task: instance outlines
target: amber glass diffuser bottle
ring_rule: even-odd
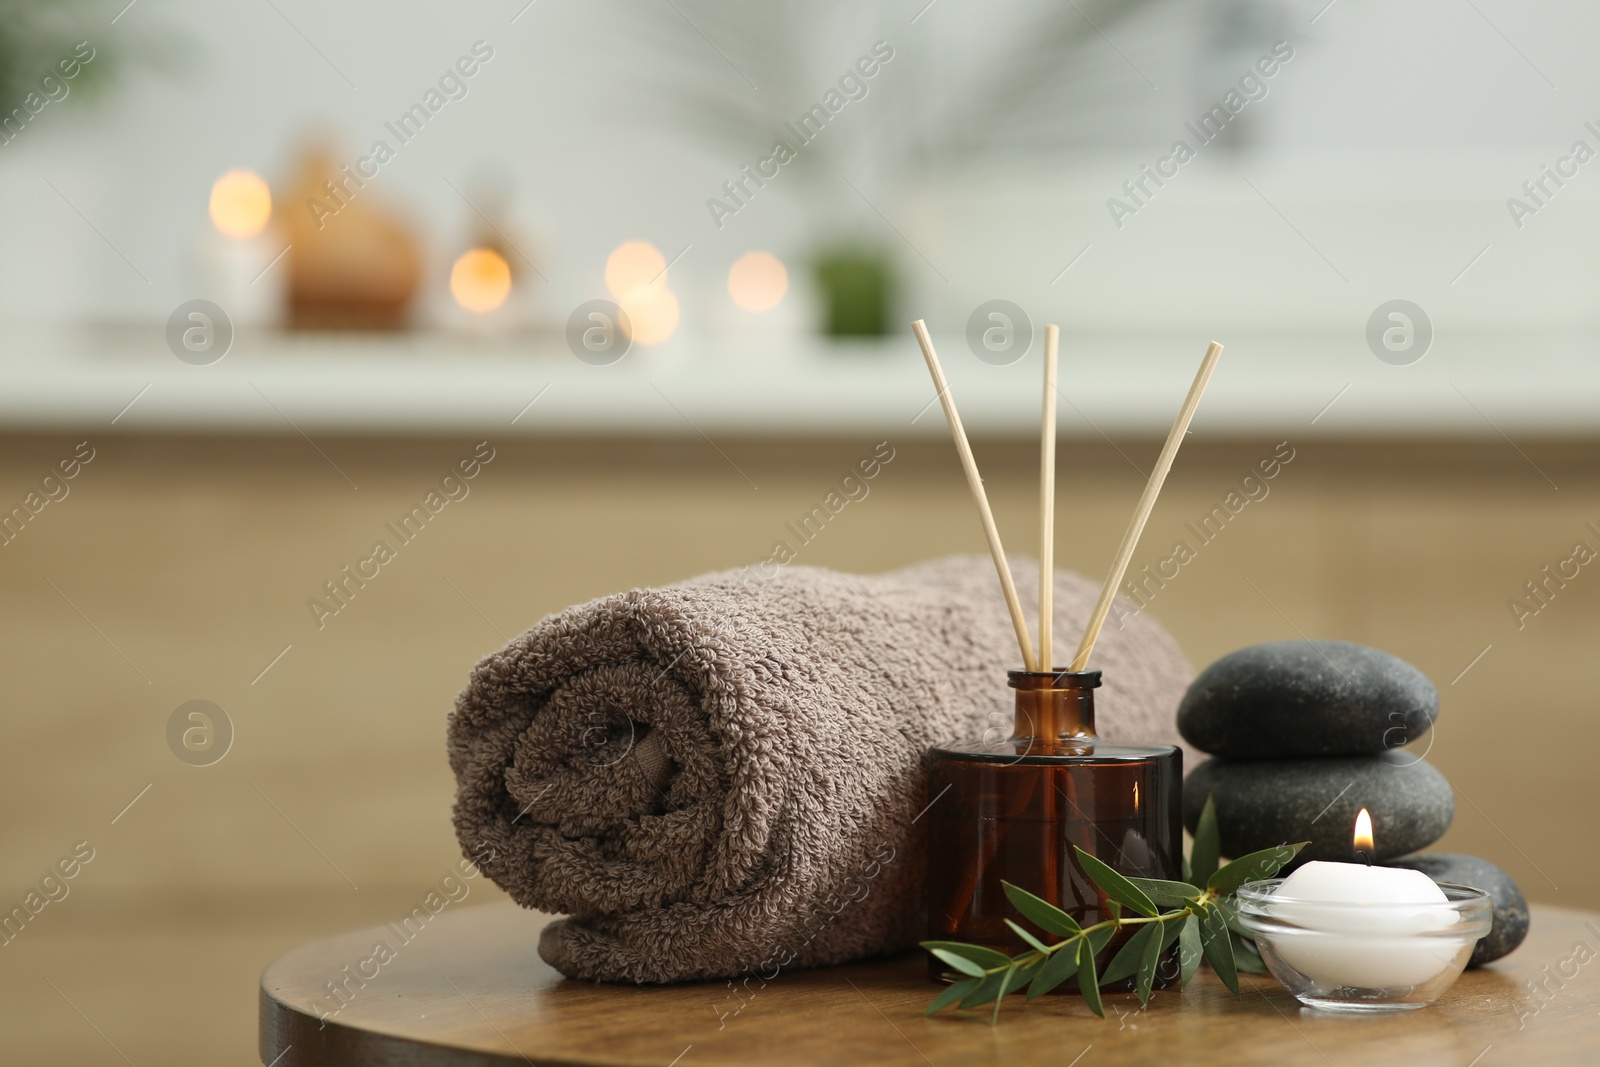
[[[929,938],[987,945],[1011,956],[1028,948],[1004,923],[1023,920],[1005,897],[1002,882],[1010,882],[1063,909],[1085,926],[1111,917],[1104,900],[1075,858],[1074,845],[1126,875],[1181,880],[1181,751],[1174,746],[1112,744],[1095,735],[1094,690],[1101,686],[1101,671],[1035,672],[1012,670],[1007,677],[1015,692],[1015,722],[1011,735],[930,750],[929,870],[927,896]],[[1132,931],[1128,927],[1106,948],[1102,966]],[[935,960],[930,965],[936,976],[945,968]]]
[[[929,939],[986,945],[1012,956],[1027,946],[1005,923],[1019,919],[1002,887],[1008,881],[1064,910],[1085,927],[1111,917],[1107,902],[1080,866],[1074,846],[1127,876],[1181,879],[1181,752],[1173,746],[1105,744],[1095,735],[1094,690],[1101,685],[1101,672],[1086,669],[1135,548],[1223,348],[1212,341],[1152,471],[1067,671],[1052,671],[1055,413],[1059,330],[1046,325],[1041,438],[1040,641],[1036,655],[982,480],[925,322],[919,319],[912,327],[934,383],[984,529],[1026,669],[1008,674],[1015,692],[1015,724],[1010,737],[934,748],[929,752],[929,869],[926,885]],[[1133,932],[1123,927],[1103,952],[1114,952]],[[1158,983],[1173,972],[1171,956],[1157,972]],[[933,959],[929,968],[940,978],[943,965]]]

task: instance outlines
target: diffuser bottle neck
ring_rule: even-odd
[[[1013,742],[1027,742],[1028,751],[1044,754],[1081,752],[1096,742],[1093,690],[1101,685],[1101,671],[1028,672],[1015,670],[1008,673],[1008,684],[1016,690]]]

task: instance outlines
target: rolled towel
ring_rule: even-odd
[[[922,934],[924,754],[933,745],[979,736],[988,725],[1010,726],[1012,702],[1004,671],[1021,665],[1012,626],[987,557],[937,560],[876,577],[791,565],[768,581],[735,570],[602,598],[550,616],[477,665],[449,720],[449,758],[459,786],[453,820],[461,846],[520,905],[570,916],[545,927],[538,948],[545,961],[572,979],[667,983],[828,964],[903,948]],[[1100,733],[1109,739],[1178,743],[1173,712],[1193,674],[1174,643],[1154,622],[1139,614],[1108,626],[1095,651],[1107,684],[1097,693]],[[1076,635],[1089,615],[1099,587],[1081,576],[1060,573],[1055,594],[1058,632]],[[1020,559],[1012,566],[1020,589],[1037,589],[1037,566]]]

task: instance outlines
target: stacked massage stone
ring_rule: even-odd
[[[1420,870],[1437,881],[1469,885],[1489,892],[1495,904],[1493,930],[1476,946],[1469,966],[1477,966],[1508,954],[1525,938],[1528,924],[1527,902],[1505,871],[1479,858],[1452,854],[1412,854],[1438,840],[1448,828],[1454,815],[1453,790],[1442,774],[1420,757],[1427,744],[1401,749],[1427,735],[1438,713],[1438,692],[1428,678],[1410,664],[1376,649],[1341,642],[1301,640],[1254,645],[1227,655],[1203,671],[1188,690],[1178,710],[1178,729],[1189,743],[1212,756],[1187,775],[1184,792],[1184,821],[1192,834],[1208,796],[1214,797],[1222,853],[1234,857],[1285,843],[1310,841],[1297,860],[1356,861],[1351,836],[1358,811],[1367,808],[1374,822],[1375,862]]]

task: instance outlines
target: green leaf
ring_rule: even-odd
[[[1096,972],[1094,948],[1087,937],[1079,945],[1079,960],[1078,977],[1080,990],[1088,1007],[1098,1016],[1105,1018]]]
[[[1242,972],[1254,974],[1265,974],[1269,973],[1257,950],[1252,938],[1233,935],[1233,941],[1234,957],[1236,969]]]
[[[1161,956],[1179,935],[1181,930],[1193,916],[1164,918],[1158,923],[1142,925],[1134,937],[1124,944],[1110,964],[1101,974],[1101,984],[1105,985],[1137,973],[1152,986]],[[1194,956],[1197,965],[1201,951],[1197,943]],[[1147,959],[1150,970],[1148,978],[1143,977]],[[1147,1003],[1149,984],[1144,997]]]
[[[1205,885],[1217,870],[1220,853],[1220,839],[1213,797],[1208,795],[1194,833],[1190,859],[1190,881]]]
[[[995,1005],[991,1021],[997,1024],[999,1011],[1005,996],[1019,989],[1030,981],[1037,969],[1037,963],[1023,964],[1019,961],[1026,956],[1019,956],[1003,974],[1002,983],[994,1001]]]
[[[1240,994],[1231,937],[1221,912],[1213,907],[1207,907],[1200,921],[1200,937],[1206,958],[1224,983],[1236,995]]]
[[[1154,924],[1152,928],[1156,931],[1147,941],[1140,960],[1135,989],[1142,1005],[1147,1005],[1151,994],[1151,990],[1165,942],[1165,929],[1159,924]]]
[[[999,1012],[1005,995],[1009,992],[1016,977],[1018,968],[1016,964],[1012,964],[1002,975],[1001,985],[994,999],[994,1006],[991,1019],[991,1025],[997,1025]]]
[[[1185,987],[1197,971],[1203,955],[1203,951],[1199,931],[1199,917],[1195,914],[1191,914],[1184,920],[1179,936],[1180,988]]]
[[[1100,976],[1101,983],[1105,985],[1122,980],[1134,974],[1142,957],[1145,943],[1155,936],[1155,931],[1159,924],[1144,924],[1139,927],[1133,935],[1121,948]]]
[[[994,1006],[990,1023],[997,1024],[1000,1008],[1005,996],[1021,987],[1031,979],[1038,964],[1022,964],[1022,960],[1027,958],[1032,953],[1025,953],[1015,958],[1004,971],[1000,971],[986,979],[983,985],[988,986],[993,983],[992,988],[981,988],[963,1002],[963,1006],[967,1006],[967,1002],[982,1003],[992,998]]]
[[[1101,861],[1075,845],[1074,850],[1088,877],[1109,897],[1141,915],[1154,918],[1158,913],[1156,907],[1144,891]]]
[[[1076,920],[1068,913],[1019,887],[1007,882],[1001,882],[1011,904],[1026,918],[1042,929],[1062,937],[1067,937],[1079,932],[1080,927]]]
[[[985,946],[946,941],[926,941],[920,943],[921,947],[931,952],[940,959],[965,974],[978,977],[985,971],[1008,965],[1012,959],[1003,953]],[[976,964],[975,970],[967,964]]]
[[[1235,956],[1236,967],[1240,972],[1259,975],[1264,975],[1269,973],[1264,963],[1257,957],[1250,956],[1241,952],[1236,951]]]
[[[1248,939],[1251,937],[1239,922],[1237,916],[1237,909],[1234,897],[1224,897],[1216,900],[1212,903],[1223,912],[1224,919],[1230,931],[1237,936]]]
[[[1207,880],[1207,888],[1217,895],[1231,894],[1246,882],[1269,878],[1296,856],[1309,842],[1301,842],[1293,845],[1283,845],[1251,853],[1235,860],[1211,874]]]
[[[1000,990],[1006,978],[1006,971],[996,971],[981,980],[960,1002],[959,1007],[964,1008],[970,1008],[985,1004],[997,998],[1000,994]]]
[[[1098,957],[1116,932],[1112,927],[1107,927],[1090,931],[1075,940],[1070,940],[1054,947],[1051,955],[1035,976],[1028,994],[1029,1001],[1052,990],[1080,969],[1080,952],[1085,945],[1092,957]]]
[[[1005,923],[1020,937],[1034,949],[1041,953],[1048,952],[1048,947],[1019,925],[1011,920],[1006,918]]]
[[[1080,945],[1067,942],[1065,947],[1058,947],[1043,964],[1035,975],[1027,995],[1029,1001],[1054,989],[1073,974],[1077,967],[1077,959]]]
[[[1024,959],[1034,954],[1028,953],[1018,956],[1014,961],[1013,968],[1007,972],[1007,977],[1001,992],[1002,997],[1020,989],[1031,981],[1042,964],[1042,961],[1034,960],[1024,963]]]
[[[1145,892],[1158,907],[1183,908],[1193,899],[1203,895],[1203,890],[1186,882],[1144,878],[1130,876],[1128,880]]]
[[[939,959],[963,974],[976,978],[983,978],[986,968],[972,960],[945,949],[929,949]]]
[[[963,998],[980,984],[980,980],[976,978],[964,978],[949,985],[934,999],[924,1011],[924,1015],[931,1015]]]
[[[1179,951],[1173,951],[1189,916],[1185,915],[1177,919],[1162,924],[1161,961],[1166,961],[1170,956],[1176,964],[1179,960]],[[1158,963],[1157,978],[1162,976],[1160,968],[1163,963]],[[1176,978],[1179,974],[1175,972],[1171,977]]]
[[[1190,916],[1174,912],[1165,914],[1160,925],[1162,932],[1162,942],[1163,950],[1171,946],[1178,937],[1185,920]]]
[[[1191,863],[1189,857],[1182,857],[1182,876],[1185,881],[1192,882],[1193,878]]]
[[[952,952],[979,963],[988,968],[1005,965],[1010,962],[1010,957],[994,949],[981,945],[950,941],[931,940],[918,943],[924,948],[930,951],[941,949]]]

